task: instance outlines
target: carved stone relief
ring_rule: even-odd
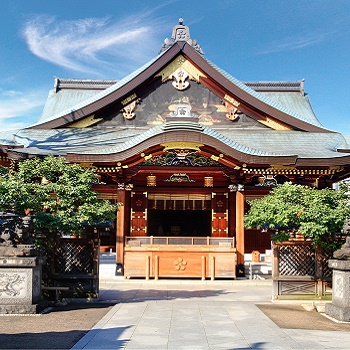
[[[19,272],[18,273],[6,271],[0,273],[0,298],[21,298],[25,297],[26,293],[26,288],[27,283],[26,278],[26,274]]]

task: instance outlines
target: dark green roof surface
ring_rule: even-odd
[[[100,128],[74,129],[36,130],[34,129],[20,130],[12,135],[7,132],[0,133],[0,144],[11,146],[24,146],[16,151],[21,153],[38,154],[49,154],[64,155],[68,153],[91,154],[114,154],[130,149],[151,138],[160,134],[178,131],[191,131],[209,136],[238,151],[248,155],[261,156],[289,156],[294,155],[300,158],[334,158],[347,156],[348,153],[336,151],[339,149],[347,151],[350,147],[349,138],[339,133],[314,133],[298,131],[256,130],[236,130],[224,129],[219,131],[193,122],[169,122],[147,129],[132,129],[104,130],[102,133]]]

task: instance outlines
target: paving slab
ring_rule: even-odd
[[[125,280],[119,279],[100,281],[101,302],[96,303],[55,308],[47,314],[36,316],[0,316],[0,349],[99,349],[331,349],[350,349],[350,324],[337,323],[315,311],[308,312],[298,303],[271,303],[271,281],[226,280],[212,281],[188,280]]]
[[[107,301],[115,300],[117,304],[105,318],[91,330],[93,337],[88,334],[75,344],[74,349],[93,349],[106,348],[101,340],[108,336],[105,343],[113,349],[254,349],[349,349],[350,331],[336,332],[290,329],[282,328],[262,311],[262,306],[272,306],[271,297],[271,282],[221,281],[185,281],[161,280],[157,281],[121,280],[119,282],[107,283],[102,288],[101,298]],[[116,328],[109,328],[110,332],[105,333],[110,324]],[[121,320],[117,324],[114,320]],[[344,343],[340,342],[344,338]]]

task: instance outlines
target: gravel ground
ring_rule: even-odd
[[[0,316],[0,349],[69,349],[93,327],[112,307],[110,304],[98,303],[94,304],[70,304],[66,306],[54,307],[44,314],[25,316]]]
[[[288,329],[322,330],[327,331],[341,331],[350,332],[350,323],[340,323],[330,319],[323,314],[316,311],[307,311],[300,305],[289,304],[285,305],[277,304],[265,304],[263,305],[257,305],[262,312],[281,328]]]

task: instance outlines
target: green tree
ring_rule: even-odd
[[[6,171],[2,170],[0,174],[0,211],[11,211],[20,216],[33,215],[34,219],[34,238],[36,244],[48,250],[52,249],[56,241],[62,234],[69,235],[78,234],[81,230],[83,224],[90,225],[97,222],[114,219],[118,206],[107,201],[99,200],[97,193],[91,189],[92,183],[97,180],[97,176],[93,170],[83,168],[76,164],[66,164],[63,157],[48,156],[43,159],[36,158],[20,162]],[[38,234],[45,235],[45,239],[38,239]]]
[[[347,188],[343,186],[340,190],[324,189],[320,190],[299,185],[294,185],[290,183],[286,183],[276,187],[266,196],[261,199],[252,200],[250,203],[250,208],[244,219],[246,228],[260,228],[266,230],[274,230],[275,234],[272,235],[272,240],[276,242],[285,240],[291,237],[291,234],[299,233],[312,240],[314,244],[333,250],[338,249],[341,243],[337,241],[337,234],[343,230],[344,223],[349,219],[350,215],[349,199],[346,193]]]

